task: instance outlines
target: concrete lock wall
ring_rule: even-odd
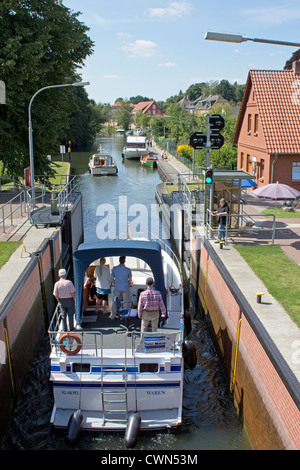
[[[1,439],[7,430],[11,413],[16,399],[22,388],[24,378],[34,359],[41,341],[47,330],[51,316],[55,307],[55,300],[52,293],[57,271],[61,264],[61,239],[60,230],[56,230],[51,238],[45,240],[41,245],[36,253],[32,254],[30,261],[2,303],[0,313],[0,342],[1,346],[0,383],[0,437]]]
[[[265,450],[292,449],[298,450],[300,446],[299,427],[299,383],[285,364],[262,325],[257,318],[255,313],[243,297],[237,286],[209,243],[205,240],[196,246],[192,246],[190,279],[191,283],[191,297],[193,301],[194,311],[198,308],[202,317],[209,325],[228,383],[231,387],[235,403],[253,449]],[[240,331],[237,355],[236,350],[238,331]],[[234,381],[235,359],[236,361],[236,373]]]

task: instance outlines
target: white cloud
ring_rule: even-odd
[[[189,13],[192,9],[192,5],[190,3],[183,1],[179,2],[171,2],[167,7],[163,8],[149,8],[148,11],[150,17],[167,18],[178,18],[184,15]]]
[[[157,50],[158,46],[155,42],[146,40],[136,40],[135,42],[131,43],[124,44],[122,47],[122,51],[123,50],[127,53],[129,57],[134,58],[146,58],[155,56],[157,54]]]
[[[167,62],[163,63],[157,64],[158,67],[163,67],[168,68],[176,66],[177,64],[173,62]]]

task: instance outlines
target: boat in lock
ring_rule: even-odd
[[[80,430],[95,431],[124,431],[127,438],[127,447],[134,447],[140,431],[176,428],[182,423],[183,380],[185,367],[193,369],[197,362],[194,344],[186,338],[190,326],[184,303],[185,296],[180,266],[170,249],[157,240],[108,240],[82,244],[73,255],[74,281],[76,292],[76,317],[82,315],[82,330],[61,331],[61,321],[59,309],[55,311],[49,328],[51,371],[50,379],[53,385],[54,403],[51,420],[54,427],[66,429],[70,440],[75,439]],[[132,281],[130,288],[131,302],[124,309],[119,302],[117,318],[112,319],[101,313],[96,314],[94,302],[84,289],[87,276],[93,276],[93,270],[101,258],[105,258],[110,270],[119,263],[119,256],[126,256],[126,266],[131,269]],[[158,330],[141,332],[137,309],[139,296],[146,288],[146,278],[153,277],[156,290],[160,291],[167,311],[166,317],[160,317]],[[108,297],[109,308],[117,300],[111,292]]]

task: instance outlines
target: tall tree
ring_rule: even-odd
[[[83,65],[86,57],[92,53],[93,43],[87,35],[88,28],[78,20],[79,13],[75,13],[63,5],[61,0],[2,0],[0,4],[0,78],[6,83],[6,105],[0,105],[0,158],[9,173],[22,175],[24,167],[29,166],[28,133],[28,107],[31,98],[36,91],[45,86],[68,83],[80,80],[77,71]],[[70,87],[46,90],[36,97],[32,107],[32,117],[34,138],[35,174],[44,173],[48,164],[46,155],[57,151],[58,142],[63,138],[63,128],[67,127],[69,114],[74,110],[75,90]]]
[[[122,127],[125,131],[127,131],[131,122],[132,118],[131,113],[131,109],[130,102],[126,101],[120,101],[120,104],[116,113],[116,115],[118,126]]]

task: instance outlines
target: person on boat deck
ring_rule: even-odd
[[[114,298],[117,297],[123,301],[123,308],[127,309],[131,307],[131,301],[130,290],[129,288],[132,281],[132,274],[130,268],[125,266],[126,258],[124,255],[119,258],[119,265],[113,267],[112,272],[112,276],[111,280],[114,285]],[[112,304],[112,312],[110,318],[114,319],[116,315],[118,310],[115,299]]]
[[[157,330],[159,318],[159,308],[162,313],[162,317],[166,317],[166,308],[163,301],[161,293],[153,288],[154,281],[152,277],[146,279],[147,290],[141,292],[139,299],[138,306],[138,316],[141,320],[141,332],[146,332],[149,322],[151,322],[152,332],[156,332]]]
[[[96,307],[95,312],[98,313],[101,302],[103,306],[103,316],[110,312],[106,311],[108,303],[108,295],[111,291],[110,287],[111,285],[111,276],[110,269],[105,266],[106,260],[105,258],[101,258],[100,261],[99,266],[96,266],[94,273],[94,275],[96,278]]]
[[[58,305],[60,309],[61,318],[62,322],[62,327],[63,331],[68,331],[67,324],[67,317],[68,319],[69,327],[69,331],[72,331],[74,328],[73,318],[75,311],[75,289],[74,285],[71,281],[66,279],[66,269],[60,269],[58,274],[60,279],[55,283],[54,287],[53,294],[58,302]]]

